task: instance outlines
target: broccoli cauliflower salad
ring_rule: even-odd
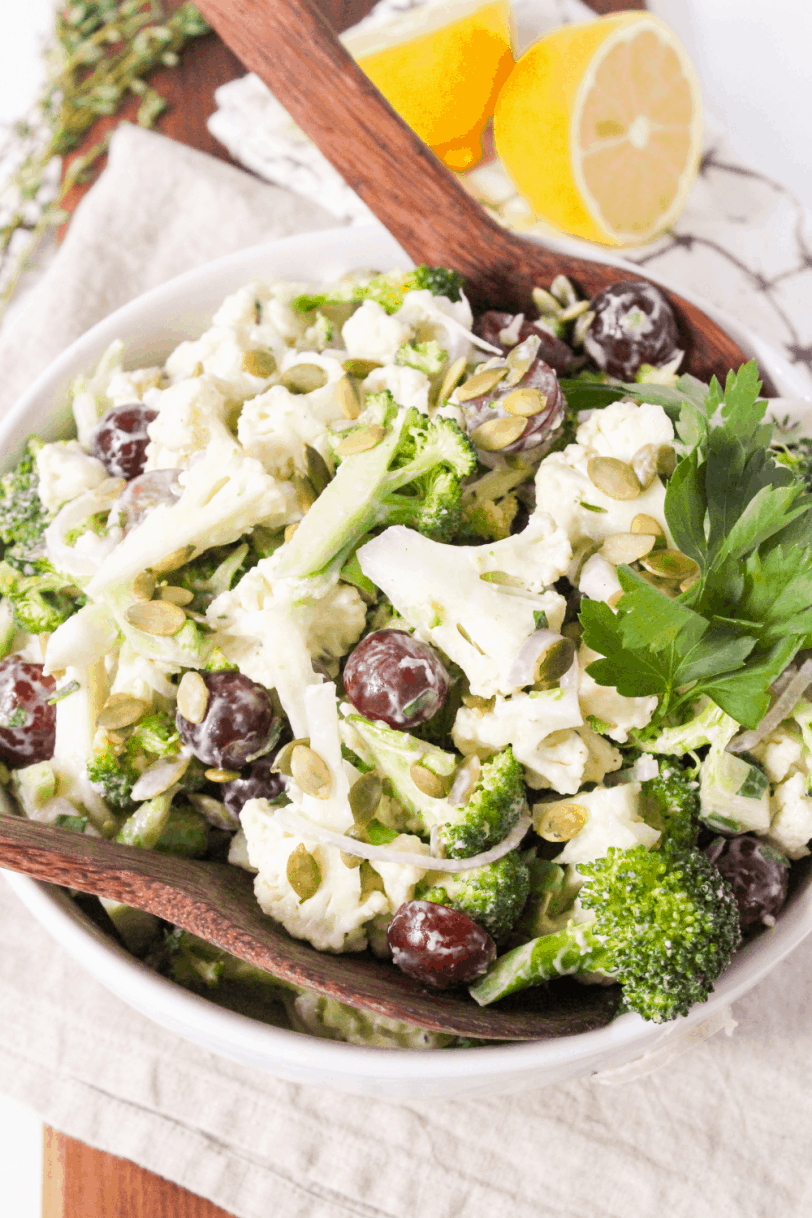
[[[0,486],[0,626],[0,768],[8,813],[145,849],[223,861],[253,872],[256,898],[266,915],[320,951],[385,956],[429,990],[462,986],[482,1005],[562,977],[619,987],[623,1007],[661,1023],[705,1000],[743,937],[772,926],[812,834],[812,572],[808,442],[774,434],[753,363],[708,386],[683,373],[676,324],[665,296],[648,283],[617,283],[585,301],[565,277],[534,293],[536,316],[493,311],[474,317],[456,272],[422,266],[411,272],[359,273],[335,283],[252,282],[226,299],[201,337],[181,343],[161,367],[127,369],[119,342],[71,390],[76,438],[46,443],[35,437]],[[130,950],[182,984],[215,995],[243,986],[283,1004],[294,1029],[343,1041],[409,1049],[466,1044],[292,988],[153,916],[103,901],[105,921]]]

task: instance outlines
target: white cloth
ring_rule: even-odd
[[[588,1078],[523,1095],[466,1102],[391,1103],[336,1094],[276,1081],[187,1044],[136,1014],[91,979],[49,938],[5,886],[0,884],[0,1089],[38,1111],[46,1121],[92,1145],[128,1158],[208,1198],[238,1218],[494,1218],[647,1218],[772,1218],[806,1214],[812,1199],[807,1133],[812,1124],[812,940],[734,1008],[739,1025],[731,1039],[720,1035],[641,1080],[608,1087]],[[125,126],[113,138],[109,165],[78,211],[62,249],[0,343],[2,408],[64,344],[109,309],[184,268],[262,239],[326,223],[326,212],[154,134]]]

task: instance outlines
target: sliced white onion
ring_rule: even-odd
[[[387,846],[364,843],[319,826],[285,806],[276,810],[274,817],[275,823],[284,831],[328,845],[332,845],[345,853],[364,859],[419,867],[428,870],[454,873],[474,869],[495,861],[507,854],[519,844],[531,826],[530,816],[524,814],[511,831],[501,842],[487,851],[468,858],[452,859],[438,857],[434,855],[400,851]]]
[[[44,535],[46,553],[59,572],[76,577],[88,577],[94,575],[100,562],[77,551],[75,547],[69,546],[64,540],[67,533],[76,528],[91,516],[111,508],[125,486],[124,480],[108,479],[97,487],[80,495],[62,508],[46,529]]]
[[[535,679],[535,667],[539,658],[549,647],[553,643],[559,640],[564,636],[548,629],[541,629],[534,632],[521,646],[507,674],[507,681],[514,688],[520,688],[532,684]]]
[[[785,686],[772,706],[756,728],[737,735],[726,745],[726,751],[734,753],[751,750],[771,733],[793,709],[812,680],[812,659],[807,659]]]

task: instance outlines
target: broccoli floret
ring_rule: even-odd
[[[0,479],[0,540],[6,548],[3,558],[25,576],[37,573],[43,560],[43,534],[50,518],[38,494],[39,478],[35,456],[44,443],[34,436],[28,441],[25,453],[15,468]]]
[[[699,784],[692,769],[682,769],[677,763],[661,760],[659,776],[643,782],[641,788],[643,817],[652,827],[660,830],[664,838],[686,847],[690,847],[696,844],[699,828]]]
[[[801,437],[789,444],[773,449],[776,460],[781,464],[786,466],[803,479],[808,489],[812,489],[812,437]]]
[[[321,572],[336,562],[341,566],[370,530],[395,523],[408,526],[434,539],[451,539],[458,524],[461,480],[474,469],[476,461],[473,445],[454,422],[443,419],[431,420],[414,409],[399,411],[389,392],[372,395],[357,430],[366,439],[375,427],[382,436],[375,445],[341,459],[335,476],[307,513],[289,542],[277,554],[276,576],[301,578]],[[355,434],[344,431],[342,441]]]
[[[190,807],[172,808],[155,849],[159,852],[189,858],[203,858],[208,851],[209,839],[209,825],[204,816]]]
[[[327,292],[316,294],[304,294],[294,298],[291,302],[292,309],[305,314],[331,306],[348,303],[359,303],[368,299],[376,301],[389,313],[395,313],[402,306],[405,294],[413,290],[428,289],[433,295],[446,297],[455,302],[460,300],[464,282],[458,272],[445,268],[422,265],[409,272],[394,272],[374,276],[362,281],[344,281],[334,284]]]
[[[519,918],[528,896],[530,883],[528,866],[518,851],[513,851],[496,861],[485,866],[453,875],[439,884],[422,890],[420,884],[415,892],[415,898],[439,903],[453,908],[465,914],[489,933],[496,942],[502,942]]]
[[[181,743],[174,721],[167,712],[155,711],[146,714],[134,725],[123,749],[117,753],[111,744],[93,754],[87,764],[87,777],[111,809],[130,812],[137,806],[131,796],[132,788],[148,765],[161,758],[174,755],[180,751]],[[181,791],[198,790],[205,782],[202,765],[193,758],[180,784]]]
[[[471,857],[500,842],[516,824],[527,807],[521,768],[509,747],[483,763],[480,776],[467,803],[463,806],[451,805],[445,797],[461,758],[412,736],[353,715],[346,720],[360,739],[363,759],[372,762],[384,778],[392,795],[401,803],[410,819],[410,827],[426,836],[433,835],[437,847],[453,858]],[[437,790],[438,796],[427,794],[433,788]]]
[[[511,529],[519,508],[519,500],[515,492],[516,487],[530,478],[527,469],[495,469],[467,485],[463,489],[461,501],[461,529],[464,541],[474,544],[483,541],[494,541],[504,539],[511,535]]]
[[[189,605],[195,611],[204,613],[213,599],[222,593],[230,590],[246,571],[255,564],[259,557],[246,542],[233,546],[218,546],[207,550],[178,570],[172,572],[167,582],[192,592],[195,598]]]
[[[434,339],[430,341],[406,344],[400,347],[396,356],[396,364],[402,366],[409,366],[429,376],[437,375],[441,370],[448,357],[446,353]]]
[[[16,626],[32,634],[53,631],[76,612],[77,608],[85,602],[85,598],[71,582],[53,570],[45,560],[37,560],[39,573],[25,576],[5,561],[0,562],[0,593],[7,598]]]
[[[533,940],[499,957],[489,973],[469,991],[482,1006],[521,989],[564,974],[601,971],[619,979],[626,1005],[657,1024],[687,1014],[694,1004],[705,1001],[740,941],[738,910],[732,890],[703,852],[666,842],[661,849],[649,852],[641,845],[625,851],[612,847],[602,859],[578,865],[585,882],[579,894],[581,906],[595,917],[591,922],[570,923],[565,930]]]

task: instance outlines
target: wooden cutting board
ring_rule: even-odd
[[[223,1209],[132,1163],[94,1149],[47,1127],[45,1131],[43,1179],[43,1218],[231,1218]],[[234,164],[232,158],[207,130],[206,121],[215,110],[214,93],[219,86],[244,74],[244,67],[214,33],[193,41],[184,52],[177,68],[156,70],[150,81],[170,105],[160,117],[156,128],[164,135]],[[339,32],[354,24],[372,7],[372,0],[316,0]],[[117,115],[99,118],[68,162],[88,151],[122,120],[134,121],[138,102],[134,97]],[[586,0],[598,14],[645,7],[644,0]],[[63,205],[72,214],[93,181],[72,188]],[[168,0],[167,8],[174,11],[182,0]]]

